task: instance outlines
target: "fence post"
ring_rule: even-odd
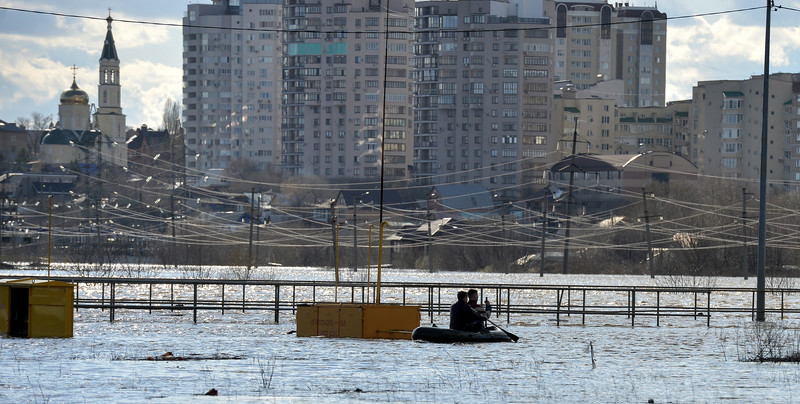
[[[657,308],[656,306],[657,311],[656,312],[657,326],[660,326],[660,291],[656,291],[657,299]]]
[[[275,323],[278,324],[279,322],[279,313],[280,291],[280,285],[276,283],[275,288],[275,294],[274,311],[274,315]]]
[[[510,288],[507,288],[507,312],[506,310],[507,316],[507,324],[510,323],[511,300],[511,297]]]
[[[221,284],[221,314],[224,315],[225,311],[225,283]]]
[[[196,325],[197,321],[197,298],[198,294],[197,289],[197,283],[193,283],[193,321]]]
[[[109,282],[110,290],[110,303],[109,307],[110,315],[110,322],[114,323],[115,317],[115,286],[113,282]]]
[[[582,289],[582,325],[585,325],[586,305],[586,288]]]

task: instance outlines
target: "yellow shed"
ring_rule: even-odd
[[[8,279],[0,280],[0,334],[15,337],[73,337],[73,323],[74,285],[66,282],[28,278],[21,279]]]

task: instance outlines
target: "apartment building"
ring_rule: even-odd
[[[625,84],[620,80],[608,80],[582,90],[576,90],[572,84],[556,83],[559,88],[555,92],[553,107],[553,132],[561,135],[553,154],[556,160],[570,157],[572,150],[573,133],[577,130],[575,153],[587,153],[603,155],[625,155],[649,152],[662,152],[689,156],[692,148],[689,121],[690,100],[671,102],[665,107],[620,107],[620,93]]]
[[[555,80],[570,80],[579,91],[604,80],[619,79],[624,81],[624,96],[621,107],[665,106],[665,99],[667,27],[666,14],[658,11],[656,7],[632,6],[627,3],[610,4],[605,1],[570,1],[544,0],[544,15],[552,19],[555,29],[553,74]]]
[[[493,190],[502,198],[517,198],[522,188],[543,186],[549,148],[554,140],[550,132],[550,113],[552,105],[552,92],[550,19],[542,17],[542,1],[502,0],[462,0],[457,2],[449,1],[425,1],[416,3],[413,73],[414,83],[414,179],[424,184],[459,183],[481,184]]]
[[[552,134],[559,137],[552,143],[555,148],[550,151],[552,162],[558,161],[571,155],[573,139],[575,139],[575,153],[616,154],[618,118],[618,107],[619,99],[617,95],[621,94],[623,84],[621,80],[608,80],[582,90],[577,90],[573,84],[557,83],[553,104],[553,115]]]
[[[756,180],[760,179],[761,142],[762,136],[763,74],[744,80],[701,81],[693,88],[692,105],[688,115],[692,131],[692,142],[698,145],[691,150],[691,160],[697,164],[701,174],[715,176]],[[772,188],[781,191],[797,189],[800,178],[800,74],[778,73],[769,76],[767,178]]]
[[[200,178],[214,169],[226,169],[236,159],[249,159],[262,169],[280,163],[280,84],[282,0],[212,0],[212,4],[189,4],[183,23],[184,48],[183,53],[183,124],[185,131],[187,172],[190,178]]]
[[[332,181],[378,181],[381,176],[381,162],[383,158],[384,176],[387,181],[410,179],[413,145],[413,121],[410,71],[414,4],[412,0],[399,0],[384,2],[377,0],[356,0],[344,3],[333,0],[285,0],[283,19],[284,34],[282,56],[282,136],[281,163],[286,175],[316,176]]]

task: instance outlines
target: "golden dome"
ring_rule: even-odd
[[[61,94],[60,99],[61,104],[81,104],[88,105],[89,101],[89,97],[87,93],[79,88],[76,83],[74,78],[71,88],[66,90]]]

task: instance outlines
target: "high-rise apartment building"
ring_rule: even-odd
[[[183,56],[183,114],[186,148],[186,163],[190,173],[200,174],[213,169],[226,169],[237,159],[247,159],[262,169],[280,163],[280,56],[281,0],[212,0],[212,4],[189,4],[187,14],[183,20],[184,51]]]
[[[462,0],[457,2],[449,1],[425,1],[416,3],[413,73],[414,81],[414,178],[421,183],[473,183],[485,185],[504,198],[517,198],[521,187],[542,186],[552,136],[550,130],[552,91],[550,19],[542,17],[542,1],[518,0]]]
[[[412,0],[355,0],[348,2],[329,0],[284,0],[283,28],[282,125],[282,167],[287,175],[313,175],[332,181],[377,181],[381,174],[381,147],[383,143],[384,175],[387,180],[402,180],[410,178],[413,150],[410,65],[412,45],[412,28],[414,4]]]
[[[608,4],[605,0],[569,1],[545,0],[545,16],[550,17],[555,27],[554,61],[553,66],[555,80],[570,80],[580,91],[602,80],[621,79],[624,83],[624,95],[622,107],[665,106],[665,98],[667,27],[666,14],[659,11],[654,7],[631,6],[627,3]]]
[[[699,82],[693,89],[692,107],[688,113],[692,131],[692,143],[697,145],[692,150],[691,159],[698,167],[700,173],[705,175],[758,180],[760,176],[763,102],[763,76],[754,76],[749,79]],[[767,179],[772,187],[782,184],[781,190],[795,190],[800,179],[800,74],[779,73],[770,75],[768,115]]]

